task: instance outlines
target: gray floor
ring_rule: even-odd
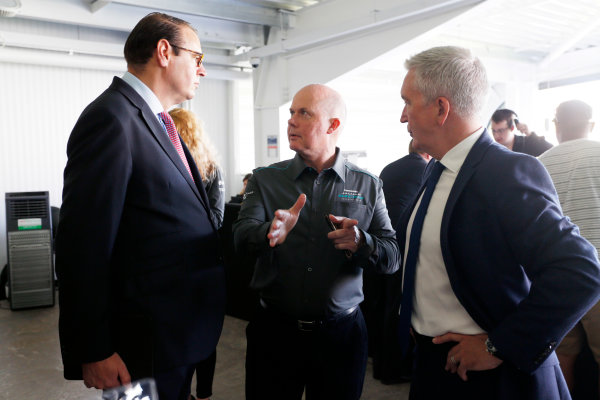
[[[0,301],[0,400],[34,399],[43,400],[100,400],[100,392],[96,390],[86,389],[81,381],[67,381],[62,378],[62,366],[60,358],[57,329],[58,307],[44,308],[16,311],[11,311],[7,301]],[[213,400],[243,400],[245,341],[245,321],[226,316],[223,333],[218,346],[218,357],[215,376]],[[384,385],[372,378],[371,364],[369,363],[362,399],[392,400],[408,399],[408,384],[392,385]]]

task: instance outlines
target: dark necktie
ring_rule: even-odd
[[[170,115],[166,112],[160,112],[159,115],[164,123],[167,132],[169,137],[181,159],[193,180],[194,180],[192,173],[187,160],[185,156],[181,142],[173,121]]]
[[[416,266],[418,258],[424,219],[433,193],[436,185],[445,167],[437,160],[434,165],[430,174],[426,182],[425,190],[418,208],[411,228],[408,251],[404,268],[404,273],[402,299],[399,320],[399,337],[402,354],[405,355],[409,344],[409,335],[412,311]]]

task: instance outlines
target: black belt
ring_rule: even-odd
[[[358,305],[352,307],[337,313],[332,316],[323,319],[305,320],[296,319],[286,314],[281,312],[260,299],[260,304],[263,309],[268,311],[271,314],[277,316],[280,320],[293,323],[300,331],[310,332],[327,323],[333,322],[352,314],[358,309]]]

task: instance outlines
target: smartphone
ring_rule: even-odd
[[[330,214],[324,214],[324,217],[331,231],[333,231],[337,230],[337,229],[333,222],[330,220],[329,215]],[[349,259],[353,258],[352,257],[352,253],[351,251],[346,249],[345,251],[344,249],[345,256]]]

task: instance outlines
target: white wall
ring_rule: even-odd
[[[2,113],[0,120],[0,194],[3,200],[5,192],[36,191],[49,191],[51,205],[60,206],[62,197],[63,171],[66,161],[66,144],[71,130],[84,107],[108,87],[114,75],[122,76],[123,71],[103,71],[0,62],[0,109]],[[228,148],[232,145],[229,140],[229,133],[228,81],[204,79],[191,108],[201,116],[225,166],[229,165]],[[4,199],[0,208],[0,269],[7,262],[6,247],[6,221]]]
[[[84,106],[99,94],[110,83],[113,74],[105,71],[96,71],[6,63],[0,63],[0,86],[2,90],[0,97],[0,107],[2,114],[0,121],[0,192],[3,200],[5,192],[26,191],[49,191],[51,205],[61,206],[62,174],[66,161],[66,145],[70,131]],[[0,267],[6,263],[6,221],[4,200],[0,210]]]

